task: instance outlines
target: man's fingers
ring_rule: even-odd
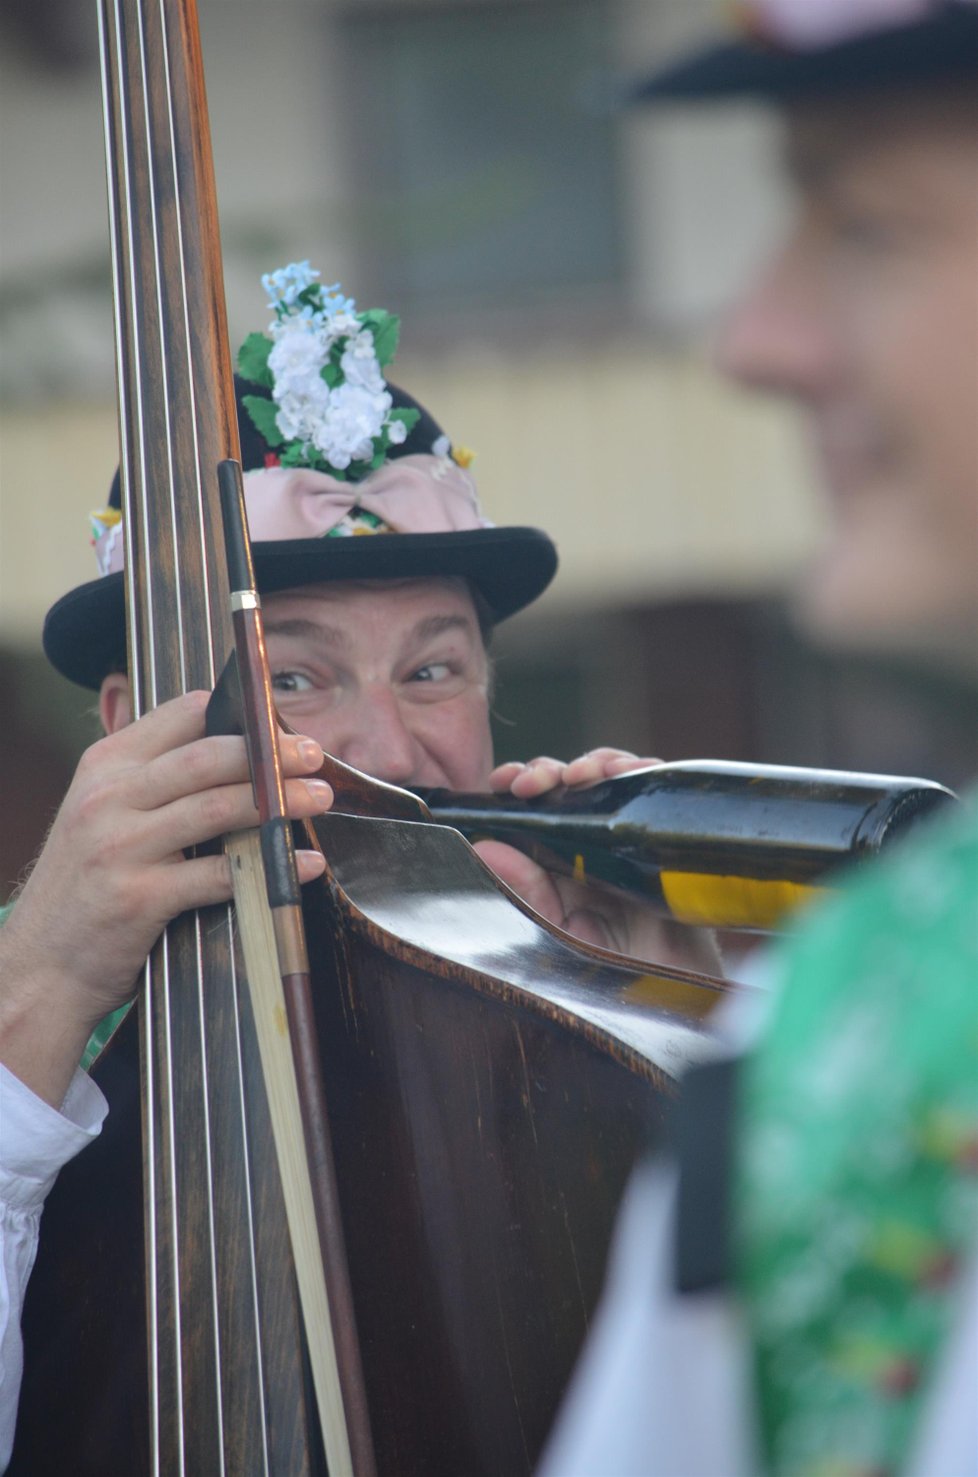
[[[605,766],[605,772],[608,777],[645,768],[661,766],[665,761],[652,757],[622,757],[609,759]]]
[[[540,756],[528,762],[512,780],[510,786],[512,793],[521,799],[532,799],[562,784],[563,762],[548,756]]]
[[[490,776],[490,789],[497,793],[510,792],[521,799],[532,799],[559,786],[586,786],[615,775],[661,763],[654,758],[643,758],[631,752],[608,746],[601,746],[567,763],[548,756],[540,756],[524,763],[513,761],[498,767]]]
[[[610,949],[617,948],[604,918],[598,911],[585,908],[576,908],[567,915],[563,924],[564,929],[578,939],[586,943]]]
[[[325,813],[332,807],[334,796],[333,788],[325,780],[314,778],[288,779],[284,787],[287,814],[294,820],[304,819]]]
[[[228,833],[258,825],[258,815],[249,783],[238,783],[186,796],[141,818],[141,832],[138,838],[133,834],[134,855],[144,863],[152,863]],[[333,791],[327,783],[317,778],[287,780],[285,786],[286,807],[290,818],[297,820],[310,818],[328,811],[333,801]]]
[[[659,762],[654,760],[641,758],[630,751],[606,746],[602,746],[580,756],[566,765],[563,772],[563,783],[571,786],[595,783],[605,778]]]
[[[482,839],[474,844],[474,849],[493,872],[537,912],[550,922],[561,925],[564,915],[563,905],[550,875],[527,856],[502,842]]]
[[[589,906],[586,890],[563,878],[554,877],[527,856],[504,843],[486,840],[475,843],[474,849],[498,876],[542,917],[587,943],[607,947],[616,947],[609,921],[598,906]]]
[[[173,917],[190,910],[230,901],[233,895],[230,867],[226,855],[220,854],[176,860],[169,868],[164,869],[158,902],[161,906],[161,917]],[[321,852],[303,849],[296,852],[297,871],[300,883],[305,884],[322,875],[325,869],[325,860]]]
[[[559,777],[564,767],[563,762],[548,756],[540,756],[526,762],[512,761],[497,767],[491,774],[489,780],[491,790],[498,793],[510,791],[522,798],[530,798],[553,787],[561,782]]]
[[[110,736],[109,744],[121,758],[144,764],[205,738],[206,710],[212,694],[204,690],[194,690],[159,705],[137,721],[123,727]],[[291,735],[280,729],[279,738],[283,767],[296,772],[313,770],[322,766],[323,751],[316,741],[301,734]],[[104,739],[93,748],[103,748],[106,743]],[[214,736],[218,738],[229,738],[234,741],[233,736]]]
[[[283,774],[299,774],[318,771],[323,766],[325,755],[321,745],[314,739],[301,735],[287,735],[280,732],[279,745]]]
[[[153,812],[186,798],[240,783],[249,777],[245,741],[239,736],[214,736],[196,740],[158,756],[150,763],[120,776],[121,798],[137,810]]]
[[[213,736],[194,741],[159,756],[151,763],[133,769],[121,779],[124,799],[129,800],[133,808],[145,811],[155,810],[182,798],[239,782],[250,778],[244,739],[237,736]],[[313,773],[323,766],[322,748],[311,738],[281,735],[280,750],[283,773],[286,777]]]
[[[321,852],[310,850],[296,850],[296,857],[297,869],[300,883],[305,884],[324,874],[326,866],[325,858]]]
[[[125,726],[112,735],[110,741],[120,756],[143,763],[203,736],[205,731],[205,715],[210,694],[201,690],[194,690],[159,705],[137,721]]]
[[[233,894],[230,865],[226,856],[219,854],[175,860],[169,868],[160,870],[157,905],[161,928],[167,920],[189,910],[230,901]]]
[[[521,761],[510,761],[494,769],[489,777],[490,791],[497,793],[502,793],[510,790],[512,782],[527,766]]]

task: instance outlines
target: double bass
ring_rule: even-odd
[[[351,1309],[332,1312],[337,1343],[353,1346],[358,1388],[343,1388],[348,1423],[365,1418],[367,1438],[351,1442],[356,1475],[511,1477],[533,1470],[597,1301],[616,1206],[633,1162],[658,1132],[677,1071],[705,1048],[703,1024],[723,989],[716,981],[643,965],[574,942],[539,919],[496,882],[457,833],[411,818],[395,793],[333,767],[339,806],[314,827],[328,870],[304,903],[314,987],[314,1042],[324,1083]],[[41,1243],[24,1310],[25,1374],[12,1474],[324,1474],[327,1444],[315,1403],[280,1177],[234,909],[220,907],[174,921],[149,958],[139,1002],[94,1070],[111,1104],[101,1139],[62,1172],[43,1215]],[[193,0],[100,0],[125,512],[129,667],[136,715],[190,688],[215,686],[232,645],[216,467],[238,453],[202,69]]]

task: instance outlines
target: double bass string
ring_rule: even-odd
[[[241,1159],[245,1188],[244,1208],[248,1232],[245,1242],[248,1254],[256,1372],[260,1390],[258,1409],[261,1423],[264,1464],[268,1467],[268,1436],[265,1399],[265,1375],[258,1294],[258,1272],[255,1249],[253,1186],[251,1182],[240,998],[240,985],[234,946],[234,912],[229,906],[224,913],[230,968],[230,996],[237,1085]],[[190,343],[191,328],[183,233],[183,211],[180,199],[181,178],[174,169],[174,192],[178,207],[175,213],[181,293],[180,298],[187,366],[186,383],[192,407],[188,422],[193,441],[193,464],[195,471],[197,550],[206,550],[205,479],[213,485],[217,467],[203,465],[199,443],[197,389]],[[205,1074],[202,1105],[209,1166],[212,1162],[209,1094],[207,1080],[207,1019],[203,989],[205,976],[202,965],[198,968],[198,1000],[202,1066]],[[202,628],[206,635],[209,686],[213,687],[218,669],[226,653],[215,654],[212,613],[212,591],[205,558],[201,591],[203,606]],[[171,515],[176,556],[174,569],[179,583],[182,562],[179,549],[181,531],[190,538],[189,518],[182,525],[173,506],[174,480],[170,478]],[[171,75],[165,17],[161,36],[166,57],[167,98],[171,148],[170,158],[176,158],[176,137],[169,81]],[[219,1274],[214,1257],[213,1196],[210,1203],[213,1286],[216,1292]],[[201,920],[195,919],[199,951]],[[227,577],[223,560],[218,578]],[[208,1183],[213,1186],[213,1174],[209,1172]],[[178,609],[184,610],[183,602],[178,599]],[[215,1305],[215,1328],[219,1329]]]
[[[208,1245],[215,1362],[214,1387],[221,1472],[225,1467],[225,1417],[219,1371],[222,1364],[214,1203],[214,1159],[211,1124],[201,916],[197,911],[193,919],[196,966],[195,972],[201,1071],[200,1095],[207,1188]],[[188,421],[194,444],[195,491],[200,549],[204,547],[203,506],[199,451],[182,222],[181,180],[176,165],[176,147],[170,62],[165,8],[159,3],[159,21],[169,142],[167,157],[175,206],[173,217],[176,232],[180,311],[186,387],[191,404]],[[169,376],[171,329],[164,303],[162,273],[157,269],[155,283],[161,365],[160,385],[163,399],[167,471],[166,482],[171,530],[181,692],[188,691],[185,621],[189,618],[187,602],[183,597],[181,523],[176,502],[176,465],[172,435],[172,401]],[[170,1084],[168,1126],[175,1136],[172,1082],[175,1056],[169,1032],[172,1020],[168,941],[164,936],[164,1016],[167,1026],[166,1069]],[[176,1368],[181,1366],[182,1336],[178,1224],[174,1221],[173,1247],[174,1251]],[[209,683],[213,687],[215,668],[206,571],[200,587],[207,617],[204,623]],[[156,202],[157,188],[149,189],[155,262],[158,269],[162,259]],[[140,50],[144,106],[148,96],[145,30],[140,0]],[[152,171],[154,164],[151,119],[147,108],[144,115],[147,132],[147,157]],[[150,647],[156,647],[152,602],[148,608]],[[230,910],[225,910],[226,926],[230,932]],[[151,566],[148,546],[145,561]],[[171,1191],[176,1196],[176,1176]]]
[[[129,187],[132,165],[121,97],[121,80],[126,71],[121,48],[121,21],[117,4],[114,11],[115,77],[120,79],[118,91],[112,86],[111,50],[106,0],[98,5],[98,21],[110,251],[115,307],[113,316],[117,382],[119,398],[120,484],[125,563],[128,669],[133,719],[139,718],[146,709],[143,663],[140,652],[135,573],[137,566],[136,533],[130,472],[137,452],[129,437],[129,420],[121,401],[127,392],[135,396],[136,424],[141,433],[144,424],[140,375],[127,376],[123,316],[127,300],[133,322],[138,311],[132,288],[132,267],[136,257],[132,231],[132,203]],[[148,1007],[153,991],[152,963],[148,958],[144,966],[142,1028],[146,1045],[143,1060],[144,1084],[143,1127],[149,1170],[144,1176],[147,1213],[145,1231],[148,1276],[147,1297],[151,1459],[157,1472],[160,1446],[160,1414],[159,1323],[157,1289],[157,1221],[156,1182],[152,1168],[157,1162],[154,1116],[148,1105],[157,1097],[154,1076],[153,1011]],[[124,182],[126,240],[129,247],[124,259],[120,253],[121,225],[117,208],[116,187],[120,171]],[[182,1435],[183,1426],[182,1389],[177,1383],[177,1422]],[[149,686],[156,695],[155,654],[151,644]],[[116,146],[122,152],[122,168],[113,174],[111,164]],[[141,466],[145,468],[145,449],[141,434],[138,442]],[[152,578],[144,560],[142,570],[144,581]],[[118,111],[117,128],[113,127],[113,101]]]
[[[177,156],[169,49],[165,8],[160,3],[160,22],[170,146],[169,155],[175,204],[174,219],[179,270],[179,317],[183,330],[178,349],[185,360],[185,389],[191,405],[186,422],[192,438],[197,541],[196,552],[206,551],[206,532],[204,475],[216,476],[216,468],[203,469],[198,431],[198,401],[191,344],[191,327],[183,232],[183,206],[180,175],[174,164]],[[268,1443],[254,1235],[253,1191],[250,1177],[238,976],[234,949],[232,909],[225,908],[223,926],[227,930],[235,1060],[247,1229],[247,1245],[257,1375],[261,1393],[258,1408],[261,1425],[263,1464],[268,1469]],[[197,1010],[202,1078],[200,1096],[207,1164],[209,1251],[216,1359],[218,1372],[221,1364],[221,1329],[218,1299],[217,1243],[213,1195],[214,1156],[208,1073],[208,1024],[201,931],[202,921],[199,913],[193,918],[197,953]],[[176,474],[170,415],[169,355],[164,351],[162,383],[166,406],[169,510],[173,542],[182,689],[186,691],[187,605],[181,594],[183,565],[181,537],[191,538],[191,519],[180,517],[176,503]],[[200,594],[204,611],[195,613],[205,637],[208,685],[213,688],[217,667],[214,646],[210,587],[205,556],[201,558]],[[156,282],[161,346],[165,346],[170,333],[162,295],[163,283],[158,275]],[[224,1462],[224,1416],[221,1379],[215,1381],[223,1469]],[[172,1050],[167,1052],[168,1066],[172,1069]],[[155,190],[153,225],[156,240]],[[189,499],[189,487],[182,492]]]
[[[142,131],[149,190],[148,226],[153,249],[155,324],[140,322],[141,301],[136,280],[138,220],[129,181],[140,142],[130,137],[127,109],[120,99],[115,131],[109,99],[109,46],[104,3],[99,10],[107,145],[117,140],[124,162],[121,212],[110,187],[109,201],[113,271],[117,292],[116,351],[120,385],[125,384],[125,331],[127,324],[135,342],[158,349],[158,364],[139,363],[129,379],[130,413],[119,415],[126,512],[124,534],[129,595],[129,634],[134,717],[161,701],[159,640],[177,637],[180,691],[188,690],[186,622],[194,618],[182,596],[185,524],[176,500],[177,462],[171,428],[173,405],[183,392],[190,402],[195,478],[183,477],[182,495],[196,498],[196,523],[201,546],[205,535],[204,488],[196,423],[197,395],[190,341],[190,314],[183,246],[181,183],[175,166],[168,183],[174,192],[179,286],[171,274],[167,284],[176,298],[177,312],[168,314],[161,272],[162,257],[153,130],[148,101],[150,43],[146,33],[146,15],[140,2],[134,39],[139,51],[134,81],[142,82],[142,94],[129,95],[129,105]],[[147,1179],[150,1345],[154,1461],[158,1469],[161,1451],[159,1274],[157,1220],[160,1210],[154,1101],[159,1095],[154,1069],[159,1050],[166,1088],[162,1106],[169,1162],[175,1166],[178,1140],[174,1112],[175,1051],[172,1036],[172,988],[169,941],[164,934],[155,971],[150,960],[146,972],[146,1127],[150,1166]],[[214,1148],[210,1116],[203,927],[199,914],[194,919],[198,1032],[200,1036],[200,1105],[207,1172],[208,1253],[216,1366],[213,1380],[221,1471],[225,1448],[214,1195]],[[269,1468],[254,1236],[253,1190],[249,1171],[238,981],[231,948],[231,995],[251,1291],[258,1379],[263,1465]],[[160,633],[154,602],[154,551],[150,546],[149,480],[165,470],[177,594],[174,630]],[[175,1177],[169,1186],[172,1255],[169,1273],[173,1283],[173,1366],[180,1469],[184,1470],[185,1426],[181,1353],[183,1344],[177,1186]],[[149,465],[144,377],[155,367],[159,375],[147,382],[162,400],[164,465]],[[176,142],[165,8],[161,0],[159,14],[170,160],[176,160]],[[206,561],[202,561],[203,633],[211,686],[216,667]],[[119,0],[114,0],[114,58],[118,78],[127,76],[124,27]],[[161,1009],[163,1040],[154,1043],[154,996]],[[222,926],[231,942],[231,911],[226,909]],[[136,569],[142,577],[143,600],[136,598]],[[123,227],[129,255],[119,249]]]
[[[185,1422],[181,1352],[183,1341],[182,1302],[179,1251],[178,1191],[176,1170],[176,1126],[174,1114],[174,1051],[172,1037],[172,987],[169,934],[165,929],[161,945],[164,1037],[163,1054],[167,1089],[165,1097],[169,1161],[174,1167],[170,1184],[173,1309],[174,1369],[177,1398],[180,1463],[182,1475]],[[166,351],[167,329],[163,310],[159,269],[161,261],[152,129],[147,107],[148,87],[144,15],[141,0],[137,7],[141,92],[146,140],[145,152],[150,180],[148,195],[152,239],[161,371],[159,381],[163,404],[171,525],[175,533],[173,500],[174,474],[170,429],[171,413]],[[153,563],[149,539],[148,476],[159,477],[160,467],[150,467],[146,458],[142,406],[142,373],[134,375],[138,397],[137,421],[139,426],[142,474],[138,488],[143,503],[142,544],[145,599],[146,648],[151,655],[150,702],[154,708],[160,701],[156,660],[158,634],[155,622],[156,602],[153,598]],[[174,561],[177,595],[175,605],[181,691],[186,691],[186,660],[178,559]],[[151,959],[147,971],[147,1022],[151,1024],[154,1013],[150,1008],[154,987]],[[222,1473],[224,1468],[223,1411],[218,1397],[218,1427]],[[159,1281],[155,1255],[151,1269],[154,1304]],[[150,1160],[149,1179],[155,1190],[157,1155]],[[208,1131],[203,1137],[208,1161],[208,1179],[212,1178]],[[146,1121],[153,1121],[152,1098],[144,1107]],[[159,1465],[161,1441],[154,1442],[154,1463]],[[199,918],[195,923],[197,957],[200,957]],[[154,1387],[157,1428],[159,1420],[159,1389]],[[169,70],[163,67],[169,109]],[[153,1342],[159,1337],[160,1322],[157,1318]],[[129,199],[128,219],[133,220],[132,203]],[[154,1053],[147,1049],[147,1060],[153,1060]],[[138,310],[138,299],[134,304],[134,315]],[[145,333],[138,340],[146,343]],[[215,1336],[219,1336],[215,1317]]]
[[[117,3],[114,8],[115,61],[119,87],[118,137],[123,156],[123,190],[128,251],[121,261],[117,248],[113,188],[109,188],[113,262],[117,294],[118,381],[121,397],[130,394],[136,431],[134,445],[128,441],[129,415],[120,414],[120,470],[126,553],[130,663],[134,719],[160,702],[156,661],[157,635],[153,618],[153,568],[148,539],[147,470],[142,374],[146,364],[138,364],[136,373],[127,377],[122,344],[124,303],[128,300],[134,339],[146,345],[146,334],[140,332],[140,304],[135,288],[136,243],[134,237],[135,210],[130,185],[133,174],[132,150],[121,93],[127,70],[124,53],[122,17]],[[145,1034],[143,1118],[148,1160],[146,1176],[149,1345],[152,1461],[158,1472],[161,1445],[160,1416],[160,1322],[158,1306],[159,1279],[157,1225],[159,1212],[156,1169],[159,1159],[153,1104],[158,1096],[154,1073],[156,1060],[153,1001],[157,988],[151,957],[145,966],[143,1028]],[[179,1348],[182,1341],[179,1262],[175,1257],[172,1274],[177,1292],[174,1303],[176,1421],[181,1455],[184,1447],[184,1410]],[[170,1022],[170,977],[168,941],[165,934],[160,946],[162,980],[159,987],[165,1003],[163,1020]],[[143,100],[146,94],[145,38],[141,11],[138,35]],[[136,586],[137,544],[147,641],[140,642],[140,603]],[[172,1105],[172,1043],[165,1041],[163,1053],[170,1085],[165,1099]],[[176,1186],[171,1187],[173,1246],[177,1245]],[[134,502],[140,498],[142,539],[137,539]],[[171,1111],[168,1118],[169,1148],[172,1163],[175,1127]],[[147,162],[152,171],[152,149],[144,106]],[[157,264],[159,255],[155,206],[150,207]],[[103,80],[107,113],[109,93],[103,39]],[[148,660],[147,693],[143,693],[143,666]],[[107,158],[111,158],[111,132],[107,120]],[[130,468],[135,472],[134,487],[130,482]],[[105,34],[100,6],[100,30]]]

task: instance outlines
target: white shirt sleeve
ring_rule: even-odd
[[[978,1255],[976,1251],[967,1267],[956,1297],[956,1310],[950,1331],[936,1368],[933,1386],[925,1402],[907,1466],[907,1477],[978,1477]]]
[[[651,1162],[637,1168],[621,1208],[603,1300],[537,1477],[719,1477],[751,1477],[758,1469],[754,1456],[749,1369],[739,1310],[725,1291],[680,1295],[672,1288],[672,1243],[676,1177],[673,1167]]]
[[[0,1474],[5,1470],[10,1458],[23,1365],[23,1350],[20,1323],[24,1295],[37,1250],[40,1219],[45,1199],[62,1167],[98,1135],[108,1107],[101,1092],[84,1072],[76,1071],[60,1112],[43,1101],[0,1063]]]

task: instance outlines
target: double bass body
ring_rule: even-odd
[[[357,1322],[379,1473],[504,1477],[532,1471],[597,1301],[616,1207],[629,1169],[660,1123],[674,1069],[703,1046],[696,1020],[713,1008],[717,988],[677,974],[646,974],[599,951],[578,948],[513,905],[457,834],[435,826],[334,815],[316,823],[331,871],[306,910],[322,1054]],[[117,1040],[100,1065],[114,1100],[105,1139],[66,1169],[49,1203],[26,1315],[27,1361],[24,1400],[13,1473],[149,1471],[140,1200],[137,1071],[125,1039]],[[313,1410],[305,1398],[294,1405],[294,1428],[280,1418],[271,1471],[322,1471]],[[53,1390],[58,1389],[59,1419],[51,1420]],[[261,1470],[246,1462],[227,1471]]]
[[[438,827],[335,816],[316,823],[331,863],[330,905],[309,923],[310,947],[329,986],[317,996],[328,1094],[337,1096],[331,1116],[348,1251],[379,1471],[389,1473],[513,1474],[532,1471],[595,1306],[615,1212],[629,1169],[660,1123],[675,1068],[703,1048],[696,1022],[715,1004],[717,988],[680,977],[642,976],[631,966],[580,950],[515,907],[457,835]]]

